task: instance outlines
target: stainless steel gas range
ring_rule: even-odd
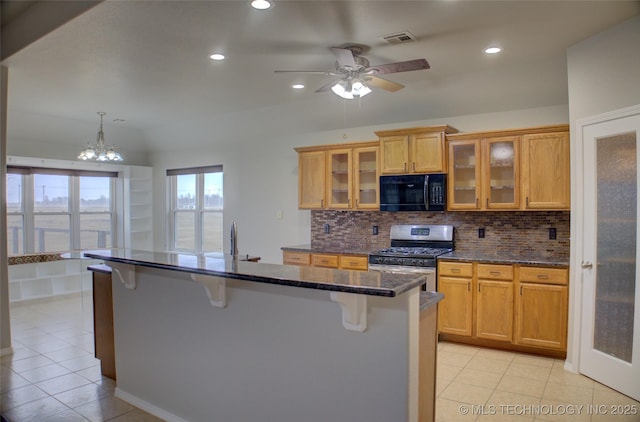
[[[436,262],[437,256],[450,252],[454,249],[453,232],[453,225],[393,225],[390,231],[391,247],[370,253],[368,259],[370,271],[377,271],[399,273],[421,273],[427,275],[426,291],[436,291]]]

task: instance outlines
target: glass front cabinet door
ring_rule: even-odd
[[[479,209],[480,205],[480,170],[479,166],[480,154],[480,140],[457,140],[449,142],[449,176],[448,199],[448,209],[452,210]]]
[[[518,156],[519,137],[515,136],[511,137],[491,138],[483,140],[483,192],[484,208],[489,209],[515,209],[519,208]]]
[[[328,181],[327,185],[328,189],[328,208],[339,209],[348,209],[352,207],[352,151],[351,147],[348,149],[329,150],[327,154],[328,169],[327,173]]]
[[[370,147],[354,148],[354,194],[354,200],[353,207],[359,209],[368,209],[375,210],[379,209],[379,191],[378,187],[379,167],[379,147]]]

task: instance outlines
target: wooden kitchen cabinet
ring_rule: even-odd
[[[326,164],[326,153],[324,149],[317,151],[307,151],[299,152],[298,157],[299,188],[298,195],[299,209],[317,209],[324,208],[325,204]]]
[[[516,344],[566,351],[567,337],[568,302],[568,270],[556,268],[532,267],[520,267],[518,282],[518,293],[516,297]]]
[[[379,146],[366,146],[353,148],[353,195],[354,199],[353,208],[360,210],[379,210],[379,177],[380,173]]]
[[[368,271],[368,255],[350,255],[310,253],[298,251],[283,250],[283,264],[288,265],[308,266],[329,268]]]
[[[435,173],[442,173],[447,171],[447,157],[445,147],[445,135],[449,133],[456,133],[458,129],[448,126],[439,126],[404,129],[376,132],[380,139],[381,174]]]
[[[494,210],[515,209],[519,208],[519,183],[518,170],[520,137],[515,136],[493,137],[477,139],[449,140],[449,154],[450,164],[449,171],[450,179],[448,197],[448,209],[453,210]]]
[[[525,209],[570,209],[570,150],[569,135],[567,131],[549,133],[524,135],[522,141],[522,149],[523,187],[522,192]]]
[[[442,261],[438,263],[438,276],[437,291],[444,294],[444,298],[440,303],[438,309],[438,331],[442,333],[447,333],[465,336],[472,336],[473,312],[473,296],[472,292],[473,274],[473,263],[446,262]]]
[[[570,188],[569,173],[569,142],[567,125],[511,130],[447,135],[449,169],[448,210],[517,210],[568,209]]]
[[[311,263],[311,254],[306,252],[288,251],[283,251],[283,264],[288,265],[309,266]]]
[[[328,150],[327,153],[327,208],[338,209],[349,209],[353,206],[351,205],[353,188],[352,151],[351,147],[342,149]]]
[[[379,175],[379,146],[377,141],[370,141],[351,144],[296,148],[299,158],[299,209],[306,209],[379,210],[379,205],[378,179]]]
[[[339,269],[361,270],[365,271],[368,270],[368,256],[364,255],[363,256],[349,255],[339,255]]]
[[[568,269],[505,264],[475,263],[438,260],[438,291],[444,293],[445,297],[439,307],[438,331],[442,340],[542,354],[558,357],[566,356],[568,308],[567,302],[568,282]]]
[[[448,202],[448,210],[475,210],[480,209],[481,184],[480,163],[480,141],[474,139],[470,140],[457,140],[448,142],[449,165]]]
[[[480,338],[511,342],[513,338],[513,311],[514,307],[513,286],[513,265],[477,264],[476,325],[476,336]]]
[[[315,267],[338,268],[338,264],[339,256],[331,254],[312,254],[311,259],[311,265]]]

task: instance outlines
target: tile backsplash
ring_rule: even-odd
[[[339,247],[344,250],[371,251],[390,246],[389,236],[391,224],[450,224],[454,226],[455,249],[459,251],[481,251],[485,253],[535,255],[544,257],[568,259],[570,242],[570,211],[498,212],[446,212],[442,213],[420,212],[359,212],[332,210],[311,210],[311,239],[312,247]],[[549,228],[556,228],[556,240],[549,240]],[[479,238],[477,231],[481,228],[485,228],[485,238]],[[378,226],[378,235],[373,234],[373,225]],[[329,228],[329,233],[325,233],[326,224]]]

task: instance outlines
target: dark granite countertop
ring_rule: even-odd
[[[444,299],[444,294],[438,292],[434,292],[422,291],[420,294],[420,311],[423,311],[435,305],[443,299]]]
[[[338,245],[333,246],[313,247],[309,244],[304,244],[300,245],[280,247],[282,251],[291,251],[311,253],[324,254],[351,255],[367,255],[372,252],[372,248],[366,249],[356,249],[352,248],[346,249]]]
[[[537,255],[507,254],[486,253],[481,251],[468,251],[464,252],[460,251],[454,251],[437,257],[440,260],[452,260],[464,262],[478,262],[500,264],[514,264],[551,267],[569,268],[569,259],[564,259],[549,257],[545,257]]]
[[[198,255],[179,253],[155,252],[121,249],[84,251],[83,256],[110,262],[114,262],[167,270],[230,278],[256,282],[315,289],[368,295],[392,297],[399,295],[425,283],[426,279],[424,275],[341,270],[313,267],[304,267],[243,261],[224,254],[214,254]]]

